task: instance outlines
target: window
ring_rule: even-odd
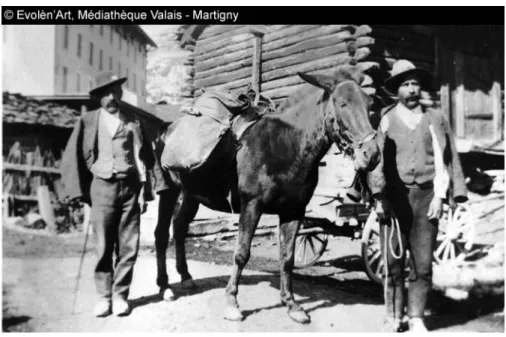
[[[99,52],[99,70],[102,71],[103,69],[103,52],[102,48]]]
[[[100,25],[100,35],[103,36],[104,34],[104,26],[102,25]]]
[[[80,34],[78,34],[77,49],[77,56],[80,57],[81,57],[82,49],[82,35]]]
[[[76,73],[76,91],[77,93],[81,92],[81,78],[80,73]]]
[[[127,43],[127,57],[129,57],[130,51],[130,43],[127,41],[126,45]]]
[[[113,37],[114,31],[112,26],[110,26],[110,42],[111,46],[113,42]]]
[[[133,91],[136,92],[136,75],[134,72],[133,77]]]
[[[90,47],[89,60],[89,64],[92,65],[93,65],[93,48],[94,46],[92,42],[90,42]]]
[[[113,68],[113,60],[111,56],[109,58],[109,70],[111,70],[112,72]]]
[[[129,84],[130,80],[128,79],[129,75],[129,69],[127,68],[125,69],[126,73],[125,77],[127,77],[127,81],[126,84],[127,88],[129,88]]]
[[[118,72],[117,76],[120,77],[121,77],[121,65],[122,64],[118,63]]]
[[[67,92],[68,78],[68,68],[64,66],[63,67],[63,77],[62,88],[62,92],[65,93]]]
[[[68,45],[69,31],[69,27],[68,25],[64,25],[64,48],[67,49],[68,49]]]
[[[133,52],[134,56],[134,63],[136,63],[137,59],[137,50],[134,48]]]
[[[120,34],[118,32],[119,46],[119,50],[121,50],[122,46],[122,38]]]

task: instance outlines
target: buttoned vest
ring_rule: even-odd
[[[429,120],[427,114],[424,113],[419,123],[414,130],[411,129],[393,113],[389,118],[389,123],[385,148],[385,175],[387,179],[387,183],[397,183],[401,182],[405,185],[409,186],[420,185],[425,185],[432,182],[435,176],[434,153],[432,143],[432,138],[429,127]]]
[[[99,119],[98,134],[98,155],[96,160],[91,169],[94,174],[104,179],[109,179],[116,173],[115,177],[120,179],[126,177],[131,173],[135,171],[135,165],[133,153],[134,136],[132,130],[126,127],[126,125],[122,120],[114,136],[109,133],[106,125]]]

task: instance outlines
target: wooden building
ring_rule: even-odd
[[[192,67],[193,83],[192,94],[195,99],[201,93],[200,89],[217,89],[242,90],[250,86],[279,103],[304,83],[295,72],[324,73],[341,64],[348,62],[357,62],[369,75],[363,85],[369,92],[387,96],[381,85],[397,59],[407,59],[431,72],[436,77],[431,93],[449,118],[458,140],[459,147],[464,152],[474,149],[503,153],[504,121],[503,95],[504,89],[504,26],[436,26],[406,25],[402,26],[386,25],[281,25],[259,26],[231,25],[182,25],[177,37],[182,47],[193,52],[187,64]]]

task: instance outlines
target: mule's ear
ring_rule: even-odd
[[[298,72],[297,71],[298,76],[302,78],[305,81],[330,93],[333,92],[337,84],[337,79],[331,76],[323,75],[310,75]]]

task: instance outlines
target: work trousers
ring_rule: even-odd
[[[397,257],[401,253],[397,231],[392,224],[380,226],[380,238],[382,255],[384,259],[385,247],[384,236],[386,230],[388,247],[388,280],[385,299],[388,317],[402,318],[404,314],[405,302],[405,250],[410,249],[411,264],[408,287],[407,316],[412,317],[423,317],[427,301],[428,294],[432,285],[432,257],[436,242],[438,230],[438,220],[434,219],[429,221],[427,214],[434,195],[433,187],[423,188],[417,187],[411,188],[399,188],[391,190],[387,196],[391,206],[399,222],[403,250],[401,259],[396,259],[392,254],[392,250]],[[390,240],[391,231],[395,229],[391,242]]]
[[[94,176],[91,186],[90,193],[92,203],[91,208],[90,220],[94,231],[97,259],[94,276],[97,291],[100,299],[121,298],[127,300],[133,275],[133,269],[138,255],[140,234],[140,208],[138,202],[141,184],[136,175],[132,175],[123,179],[112,178],[107,180]],[[113,269],[113,253],[116,257]]]

